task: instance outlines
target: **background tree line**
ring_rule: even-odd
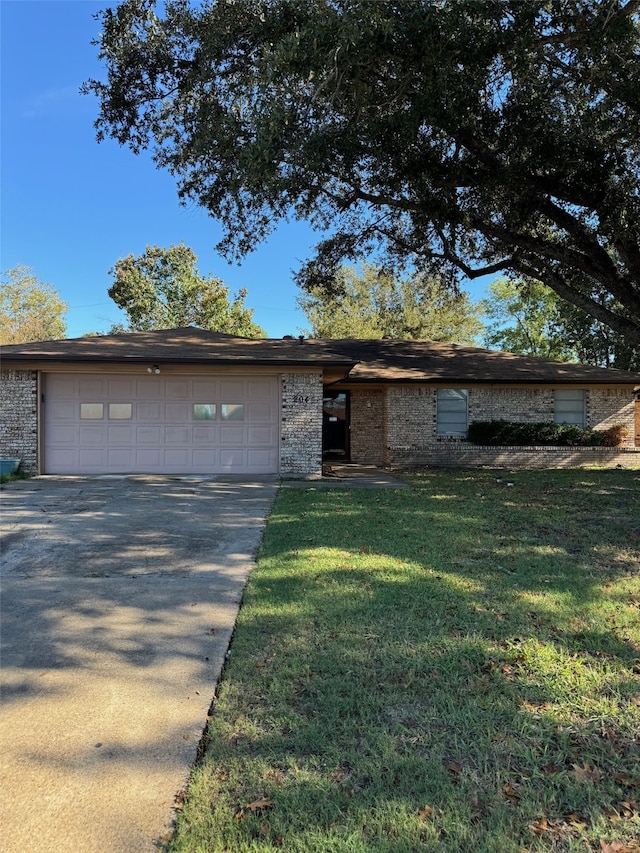
[[[324,288],[302,292],[297,301],[310,326],[302,331],[309,336],[321,338],[384,338],[444,341],[473,346],[481,345],[520,354],[629,370],[640,370],[640,347],[633,346],[625,337],[559,297],[553,290],[533,279],[496,279],[489,285],[487,298],[474,302],[462,291],[455,291],[439,277],[416,273],[401,278],[374,264],[365,262],[359,267],[343,266],[338,270],[335,288],[329,294]],[[142,255],[119,258],[110,271],[114,281],[107,293],[125,313],[129,322],[111,326],[110,333],[192,326],[244,337],[266,337],[265,331],[253,322],[253,309],[246,307],[247,292],[243,288],[233,297],[220,279],[198,272],[194,251],[181,244],[166,249],[150,245]],[[67,329],[63,317],[67,307],[52,285],[40,282],[27,266],[5,272],[0,290],[0,344],[63,338]]]

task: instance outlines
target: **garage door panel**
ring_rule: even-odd
[[[76,421],[78,417],[79,409],[78,403],[74,400],[68,400],[66,401],[53,401],[50,406],[49,409],[56,421],[67,420]]]
[[[102,424],[95,425],[81,424],[77,432],[77,440],[80,447],[88,446],[94,448],[101,448],[107,445],[108,441],[106,426]]]
[[[168,422],[184,422],[191,419],[191,406],[185,403],[168,403],[165,404],[165,420]]]
[[[186,448],[176,448],[174,449],[166,449],[164,456],[166,465],[170,469],[175,469],[183,471],[188,469],[190,465],[190,451]]]
[[[171,426],[165,427],[164,434],[164,440],[167,445],[182,445],[190,443],[190,428],[185,426]]]
[[[220,427],[220,446],[241,445],[245,444],[245,430],[243,426],[225,426]]]
[[[243,450],[239,449],[232,450],[228,449],[221,449],[220,454],[220,463],[222,471],[228,472],[241,471],[245,469],[245,455]]]
[[[220,394],[218,380],[206,379],[193,379],[193,393],[194,397],[200,397],[204,399],[209,399],[213,400],[218,398]]]
[[[272,401],[272,397],[273,399],[271,380],[267,378],[254,378],[246,381],[246,392],[248,397],[254,400]]]
[[[259,427],[255,426],[247,426],[247,443],[252,446],[264,446],[273,445],[274,442],[273,429],[268,426],[263,426]]]
[[[140,403],[138,402],[135,407],[136,415],[138,421],[149,421],[156,424],[161,420],[163,410],[161,403]]]
[[[142,400],[160,400],[164,395],[164,387],[158,379],[154,376],[150,376],[144,379],[137,379],[135,387],[135,398]]]
[[[47,457],[49,466],[56,472],[76,471],[77,467],[77,448],[72,448],[64,449],[58,446],[54,451],[50,451]]]
[[[79,442],[78,427],[74,424],[57,424],[51,431],[51,437],[56,446],[63,446],[67,445],[72,446],[77,446]]]
[[[136,447],[133,470],[144,472],[152,472],[161,470],[163,462],[163,454],[158,447],[156,449]]]
[[[189,395],[189,380],[173,379],[168,379],[166,382],[166,393],[165,395],[167,399],[186,399]]]
[[[103,467],[107,464],[105,451],[85,448],[79,448],[77,451],[77,464],[81,469],[92,473],[101,471]]]
[[[249,449],[247,452],[247,465],[257,471],[265,470],[267,472],[276,461],[275,457],[275,451],[266,449]]]
[[[140,444],[149,445],[149,444],[158,445],[161,443],[163,434],[163,428],[159,426],[138,426],[136,429],[136,444]]]
[[[134,442],[134,431],[132,427],[128,426],[114,426],[110,425],[107,429],[107,444],[132,445]]]
[[[220,455],[218,450],[208,449],[204,450],[194,449],[193,454],[193,464],[204,473],[214,473],[219,467],[220,463],[219,461]]]
[[[117,377],[108,379],[108,393],[111,398],[120,396],[124,398],[132,398],[135,394],[135,383],[133,379],[128,377]]]
[[[109,469],[118,471],[119,472],[126,472],[132,470],[132,461],[133,461],[131,449],[125,448],[109,448],[106,452],[106,463]]]
[[[193,443],[196,445],[218,445],[220,441],[219,434],[219,430],[216,426],[208,427],[195,426],[192,431]]]
[[[44,470],[48,473],[224,473],[274,473],[278,472],[279,410],[279,385],[276,377],[236,377],[220,376],[168,377],[161,374],[125,375],[48,374],[45,378],[44,430],[45,439]]]
[[[107,382],[104,378],[98,377],[88,378],[90,377],[81,377],[77,380],[78,388],[78,392],[81,398],[84,397],[101,397],[108,393],[107,386]]]
[[[273,407],[267,403],[256,403],[250,402],[247,406],[247,420],[250,422],[254,422],[265,421],[269,422],[273,420]]]

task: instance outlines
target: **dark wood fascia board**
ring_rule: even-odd
[[[38,364],[54,366],[58,365],[93,364],[106,367],[111,366],[137,366],[151,363],[161,365],[186,366],[190,365],[204,366],[273,367],[289,367],[319,369],[336,368],[350,370],[358,363],[351,360],[328,360],[316,359],[312,360],[241,358],[176,358],[157,356],[145,357],[133,356],[116,359],[112,358],[96,357],[54,358],[49,356],[29,355],[9,355],[0,357],[0,367],[4,364]]]
[[[364,378],[352,378],[348,376],[344,379],[335,381],[329,384],[347,388],[361,386],[374,386],[385,387],[391,385],[417,385],[449,387],[456,385],[491,387],[515,387],[525,385],[547,386],[560,384],[580,387],[598,385],[627,388],[636,393],[640,393],[640,387],[634,387],[634,382],[611,379],[580,379],[553,377],[530,379],[472,379],[468,377],[430,378],[382,378],[378,377]]]

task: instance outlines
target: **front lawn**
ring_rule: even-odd
[[[506,475],[487,471],[430,471],[406,477],[410,490],[281,489],[245,597],[208,732],[205,755],[194,771],[175,834],[165,849],[172,852],[267,851],[342,853],[433,851],[440,853],[521,853],[539,851],[626,853],[640,849],[640,472],[620,470],[517,472],[508,486]]]

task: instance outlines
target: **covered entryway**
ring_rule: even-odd
[[[50,474],[86,474],[129,473],[266,474],[278,472],[279,381],[277,376],[215,375],[166,375],[158,367],[158,372],[137,374],[81,374],[49,373],[44,376],[44,472]]]
[[[323,399],[323,432],[322,436],[323,448],[323,458],[328,460],[337,459],[345,461],[350,459],[350,393],[346,391],[337,391],[325,389]]]

